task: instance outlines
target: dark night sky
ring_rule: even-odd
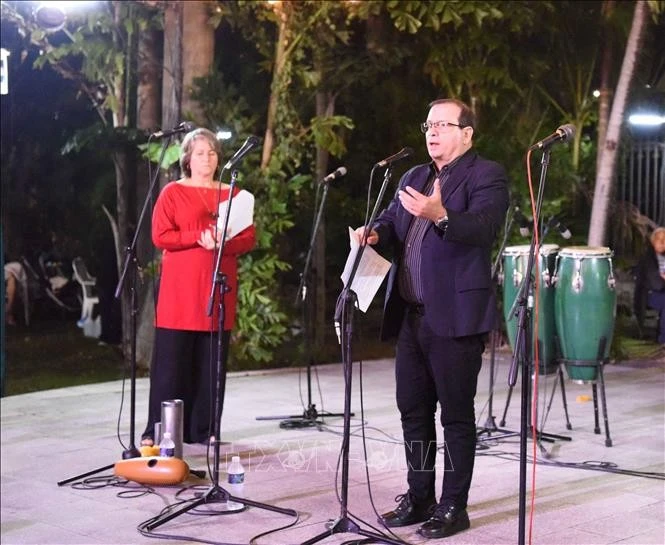
[[[36,70],[32,65],[39,52],[34,46],[27,46],[13,24],[2,21],[1,46],[8,49],[9,93],[0,97],[1,117],[3,243],[5,252],[9,256],[20,254],[33,254],[49,246],[52,232],[62,241],[68,232],[74,240],[82,228],[77,220],[91,222],[87,209],[78,213],[79,205],[89,199],[94,188],[90,176],[94,171],[97,179],[100,170],[107,168],[90,152],[62,155],[61,151],[65,143],[78,130],[99,121],[86,97],[78,96],[73,83],[65,80],[47,66]],[[90,243],[78,241],[74,245],[74,250],[86,253]],[[97,227],[88,225],[93,231]]]

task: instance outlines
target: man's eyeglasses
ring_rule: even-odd
[[[465,128],[459,124],[446,121],[427,121],[420,124],[420,128],[422,133],[426,133],[430,128],[434,128],[443,132],[447,132],[450,130],[449,127],[454,127]]]

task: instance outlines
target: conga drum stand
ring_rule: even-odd
[[[547,413],[549,413],[551,408],[556,390],[558,384],[561,387],[562,399],[564,409],[564,413],[566,421],[566,429],[572,430],[572,425],[570,421],[569,416],[567,401],[565,390],[563,370],[559,367],[556,372],[556,381],[555,381],[550,394],[547,406]],[[556,439],[563,440],[572,440],[569,437],[546,433],[538,430],[538,437],[544,441],[551,442]],[[511,401],[513,386],[510,386],[503,414],[500,422],[500,426],[505,426],[507,412]],[[532,382],[535,381],[535,374],[531,370]],[[529,428],[531,423],[529,415]]]
[[[529,382],[528,401],[530,406],[532,399],[532,389],[536,379],[531,350],[535,343],[537,343],[538,353],[545,356],[545,360],[537,367],[539,375],[542,367],[544,377],[549,366],[551,356],[546,353],[540,333],[535,341],[526,341],[533,338],[531,313],[533,304],[528,301],[533,301],[534,297],[533,291],[530,287],[530,283],[533,279],[529,274],[529,287],[524,281],[515,297],[513,308],[509,311],[506,321],[508,325],[520,304],[529,305],[526,309],[528,323],[524,325],[525,329],[523,337],[519,338],[519,343],[516,335],[514,350],[514,355],[523,354],[528,364],[528,373],[531,378]],[[556,374],[561,387],[562,398],[567,430],[572,429],[569,417],[565,389],[563,372],[560,365],[556,366]],[[549,434],[537,430],[537,439],[549,442],[556,440],[572,440],[568,437]],[[501,427],[505,426],[507,413],[511,400],[514,382],[510,380],[508,394],[500,424]],[[533,431],[531,419],[531,410],[527,414],[527,427],[529,436],[533,436]],[[550,397],[547,409],[548,414],[551,407],[557,384],[555,381]],[[553,353],[555,343],[551,342],[552,347],[547,349]]]
[[[591,363],[587,360],[570,360],[562,359],[560,363],[569,366],[580,366],[589,367],[590,365],[596,368],[596,372],[600,386],[600,396],[606,437],[605,442],[605,447],[611,447],[613,443],[610,436],[606,397],[604,376],[603,369],[605,364],[608,363],[608,359],[603,357],[607,340],[605,337],[601,337],[599,345],[598,358],[596,362]],[[590,381],[578,381],[584,383],[591,381],[594,410],[594,434],[601,434],[599,422],[598,399],[598,393],[597,382],[595,379]],[[559,373],[562,372],[560,367]]]
[[[516,354],[521,353],[525,355],[524,367],[521,372],[527,372],[530,380],[523,380],[522,383],[528,385],[527,395],[528,405],[531,406],[533,389],[532,386],[536,379],[531,354],[526,339],[530,337],[531,333],[530,320],[525,325],[525,332],[522,338],[518,337],[519,347],[516,346]],[[527,411],[527,436],[537,441],[542,452],[544,450],[540,444],[541,441],[553,443],[557,440],[566,441],[572,441],[571,437],[553,434],[538,430],[537,425],[532,425],[532,411]],[[563,372],[560,366],[556,373],[558,379],[561,387],[567,429],[571,431],[572,427],[569,418],[565,390]],[[508,396],[500,425],[504,427],[506,415],[514,386],[511,384],[509,388]],[[554,395],[556,390],[557,382],[555,381],[548,403],[547,412],[550,410]],[[530,313],[530,309],[526,309],[526,312]]]

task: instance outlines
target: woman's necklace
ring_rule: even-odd
[[[193,186],[195,189],[206,209],[211,219],[217,219],[218,215],[216,211],[210,209],[210,208],[206,199],[202,193],[201,192],[199,186]],[[204,188],[207,196],[207,192],[208,188]]]

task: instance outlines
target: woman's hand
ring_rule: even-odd
[[[213,250],[221,243],[222,239],[222,232],[220,231],[217,232],[217,236],[215,239],[215,227],[209,228],[201,232],[200,238],[197,242],[200,246],[207,250]],[[229,228],[226,233],[226,238],[229,238],[231,231]]]

